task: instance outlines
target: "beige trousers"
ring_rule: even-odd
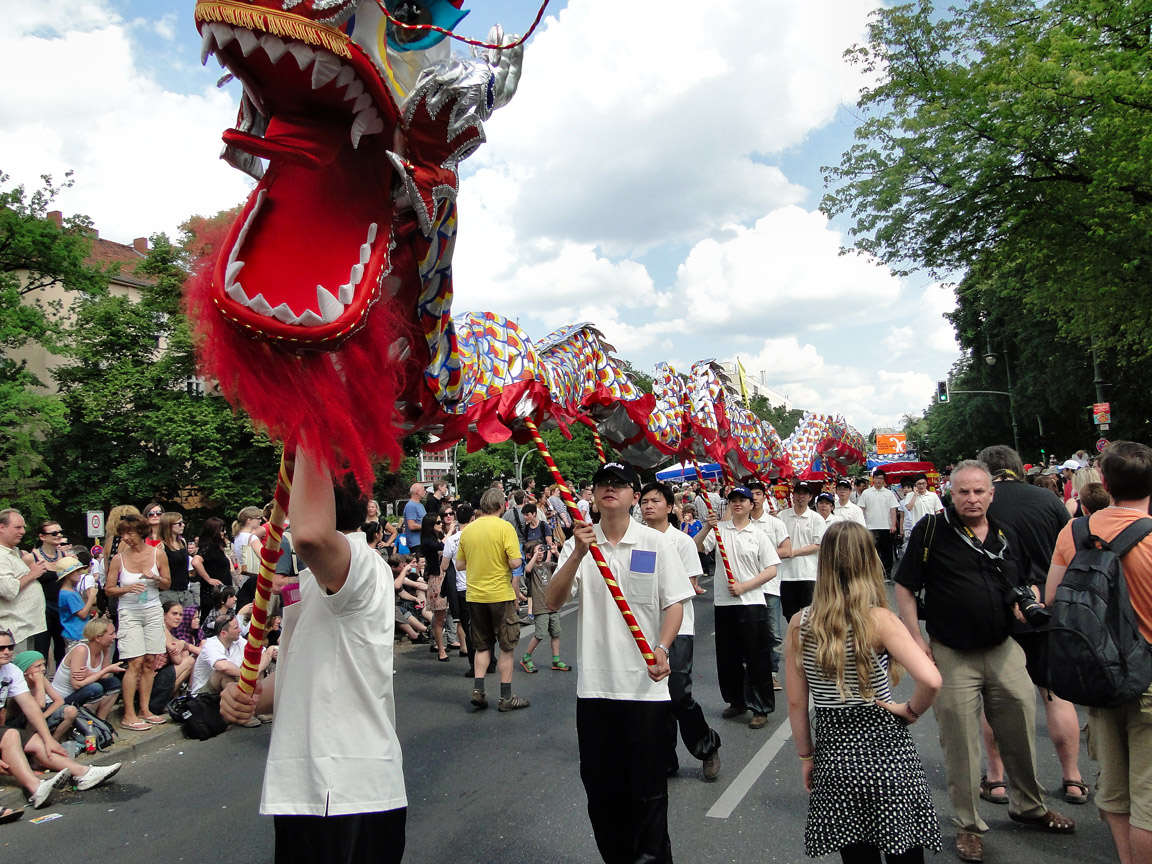
[[[962,832],[985,833],[989,828],[978,812],[981,771],[981,709],[985,713],[1000,748],[1006,771],[1010,813],[1036,817],[1047,811],[1036,773],[1035,742],[1035,688],[1026,671],[1024,651],[1009,637],[1002,644],[986,649],[959,652],[934,640],[931,647],[936,664],[943,678],[943,687],[933,706],[944,756],[950,801],[955,812],[953,820]]]

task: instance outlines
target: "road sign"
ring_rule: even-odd
[[[1093,404],[1093,419],[1094,423],[1106,428],[1107,424],[1110,424],[1110,403],[1106,402]]]
[[[105,519],[103,511],[88,511],[86,516],[87,528],[87,536],[91,538],[103,537],[105,533]]]
[[[906,450],[906,434],[902,433],[877,433],[876,438],[876,450],[878,455],[888,455],[905,454]]]
[[[1100,438],[1096,443],[1096,447],[1097,451],[1102,453],[1106,449],[1109,444],[1109,440],[1105,438]]]

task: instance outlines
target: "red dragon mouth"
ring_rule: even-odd
[[[302,20],[293,23],[298,38],[219,21],[200,20],[204,61],[212,54],[245,87],[237,127],[224,132],[225,158],[261,179],[230,230],[214,273],[212,299],[222,313],[254,336],[319,345],[338,342],[355,330],[379,295],[390,265],[394,171],[387,156],[398,120],[398,110],[370,60],[343,32]],[[268,169],[261,171],[260,159],[267,159]]]

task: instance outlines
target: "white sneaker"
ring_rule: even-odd
[[[120,769],[122,763],[114,763],[113,765],[98,767],[100,766],[90,766],[88,770],[82,777],[77,780],[77,789],[82,791],[97,787],[113,777]]]
[[[69,769],[63,769],[52,776],[41,781],[35,792],[29,798],[29,803],[35,810],[43,807],[48,801],[53,791],[65,785],[70,775]]]

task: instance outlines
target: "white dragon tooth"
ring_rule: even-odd
[[[282,39],[274,34],[269,33],[262,36],[260,41],[267,55],[273,64],[277,63],[288,49]]]
[[[235,34],[232,28],[226,24],[219,21],[209,25],[215,37],[218,50],[222,49],[231,42],[235,38]]]
[[[272,316],[286,324],[296,324],[298,321],[298,317],[290,308],[286,303],[282,303],[270,311]]]
[[[344,101],[358,99],[364,91],[364,85],[359,79],[355,79],[347,86],[344,97],[343,96]]]
[[[215,47],[215,43],[213,31],[211,25],[205,25],[203,33],[200,57],[202,66],[206,65],[208,58],[212,53]]]
[[[301,70],[304,70],[309,64],[313,62],[316,53],[314,49],[308,45],[300,42],[292,42],[288,48],[289,52],[294,56]]]
[[[359,113],[353,122],[351,130],[351,138],[354,149],[357,148],[362,136],[375,134],[383,131],[384,124],[374,108],[369,108]]]
[[[251,299],[249,306],[253,311],[265,316],[273,314],[273,310],[271,304],[264,298],[261,292]]]
[[[351,268],[349,280],[349,284],[355,287],[359,284],[363,277],[365,268],[363,264],[357,263]]]
[[[352,283],[347,283],[340,286],[338,290],[337,297],[340,303],[346,306],[351,303],[355,295],[355,285]]]
[[[235,283],[226,288],[226,294],[234,301],[245,306],[249,306],[249,300],[240,283]]]
[[[322,286],[317,285],[317,298],[320,314],[325,323],[331,323],[337,320],[344,311],[344,306],[332,293]]]
[[[359,260],[361,264],[367,264],[371,255],[371,244],[366,242],[360,246],[360,256]]]
[[[313,90],[319,89],[333,80],[339,73],[343,64],[335,55],[325,51],[317,52],[312,74],[311,85]]]
[[[301,326],[308,327],[313,327],[320,326],[325,323],[321,317],[309,309],[303,312],[299,317],[296,323]]]
[[[236,277],[244,266],[246,262],[239,260],[234,260],[229,262],[226,271],[226,275],[225,284],[226,288],[235,283]]]
[[[371,95],[367,93],[362,93],[355,101],[352,107],[352,112],[355,114],[359,114],[367,108],[372,105],[373,100]]]
[[[368,244],[374,243],[377,235],[377,223],[371,223],[369,228],[367,240]]]
[[[337,87],[342,88],[346,87],[353,79],[356,73],[352,66],[343,64],[335,83]]]
[[[237,28],[235,31],[236,40],[240,47],[242,52],[245,57],[249,56],[260,44],[260,39],[251,30],[244,28]]]

